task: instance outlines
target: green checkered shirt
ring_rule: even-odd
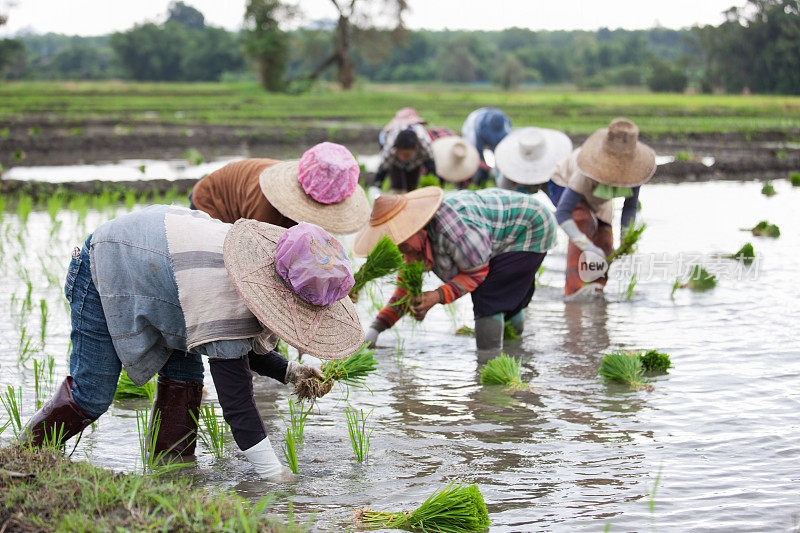
[[[556,233],[557,223],[552,213],[531,195],[494,188],[475,191],[459,191],[446,195],[441,206],[426,227],[431,244],[434,261],[433,271],[442,279],[448,281],[460,272],[469,272],[485,267],[491,258],[503,253],[517,251],[546,252],[556,245]]]

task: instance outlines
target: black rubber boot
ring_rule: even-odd
[[[37,411],[25,426],[25,431],[22,438],[27,440],[32,446],[41,447],[46,440],[53,444],[62,444],[70,438],[81,432],[96,419],[88,416],[85,412],[74,400],[71,389],[72,377],[68,375],[58,388],[54,396]]]
[[[185,457],[194,455],[196,443],[199,414],[199,408],[202,397],[202,384],[196,381],[180,381],[158,376],[156,388],[156,393],[148,427],[148,440],[153,438],[153,422],[157,412],[161,421],[155,440],[154,454],[157,455],[163,452],[169,455]]]

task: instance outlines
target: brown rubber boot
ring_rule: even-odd
[[[60,438],[60,443],[63,443],[73,436],[79,433],[95,420],[87,415],[84,411],[75,401],[71,391],[72,377],[68,376],[57,389],[55,395],[35,413],[25,426],[28,441],[32,446],[41,447],[46,439],[53,443],[56,437]]]
[[[202,384],[196,381],[178,381],[158,375],[155,398],[148,428],[148,438],[152,438],[153,422],[156,412],[160,412],[160,426],[155,441],[155,455],[165,452],[170,455],[185,457],[194,455],[196,442],[199,414],[199,408],[202,397]]]

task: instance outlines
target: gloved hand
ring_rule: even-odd
[[[365,340],[368,344],[368,348],[374,348],[376,347],[378,336],[379,338],[380,331],[374,327],[370,326],[365,334]]]
[[[559,225],[566,232],[571,242],[581,250],[584,251],[590,251],[602,257],[605,257],[605,253],[590,240],[578,227],[574,220],[570,218]]]
[[[288,383],[297,384],[300,380],[311,378],[317,378],[320,380],[324,380],[325,376],[318,368],[308,365],[301,364],[295,361],[290,361],[287,366],[287,369],[284,382]]]
[[[246,457],[254,466],[257,472],[262,478],[274,481],[284,481],[285,476],[283,475],[285,469],[280,462],[271,445],[269,437],[265,437],[263,440],[243,452]]]

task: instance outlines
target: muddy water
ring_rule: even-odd
[[[630,280],[627,264],[614,265],[604,302],[565,304],[562,298],[565,240],[547,258],[522,340],[506,342],[506,351],[521,358],[531,391],[511,394],[479,385],[479,360],[471,338],[453,336],[456,327],[472,323],[469,299],[450,310],[435,308],[421,325],[405,321],[380,338],[379,369],[366,390],[336,391],[318,403],[305,429],[306,440],[299,452],[300,473],[295,482],[275,486],[258,481],[247,463],[233,452],[219,463],[200,447],[196,477],[206,486],[233,489],[255,500],[274,490],[282,493],[274,509],[281,514],[291,506],[301,519],[313,518],[319,530],[342,530],[357,507],[398,510],[412,508],[451,478],[479,484],[488,504],[494,531],[678,531],[786,531],[797,527],[800,490],[800,433],[798,426],[800,355],[796,324],[800,309],[796,277],[800,243],[800,191],[776,182],[777,196],[767,199],[759,194],[760,183],[714,183],[646,186],[642,190],[643,218],[648,224],[638,257],[639,280],[629,301],[621,294]],[[33,213],[22,231],[14,214],[6,214],[2,226],[3,259],[0,263],[0,384],[23,384],[23,417],[33,413],[32,363],[17,363],[21,328],[38,340],[40,334],[39,299],[47,299],[50,314],[43,348],[34,358],[56,358],[56,379],[64,376],[69,330],[61,286],[71,247],[110,213],[93,213],[82,223],[72,213],[61,212],[59,229],[50,236],[52,224],[47,213]],[[117,402],[82,439],[73,456],[125,472],[139,469],[135,411],[143,402]],[[596,375],[601,353],[616,348],[658,348],[671,354],[675,369],[652,380],[652,391],[631,391],[622,386],[603,384]],[[347,404],[370,411],[375,424],[369,463],[353,461],[344,415]],[[285,413],[288,390],[261,378],[256,380],[257,399],[274,446],[279,451],[283,425],[273,405]],[[717,289],[703,294],[670,291],[679,269],[700,260],[721,279]],[[752,270],[737,271],[735,263],[711,255],[736,251],[745,241],[753,241],[759,258]],[[779,225],[784,234],[777,241],[754,237],[737,230],[763,219]],[[25,296],[24,267],[32,279],[32,312],[20,318],[18,310]],[[368,323],[375,310],[366,294],[359,304],[363,323]],[[373,290],[385,295],[392,289],[386,284]],[[208,402],[216,396],[207,378]]]

